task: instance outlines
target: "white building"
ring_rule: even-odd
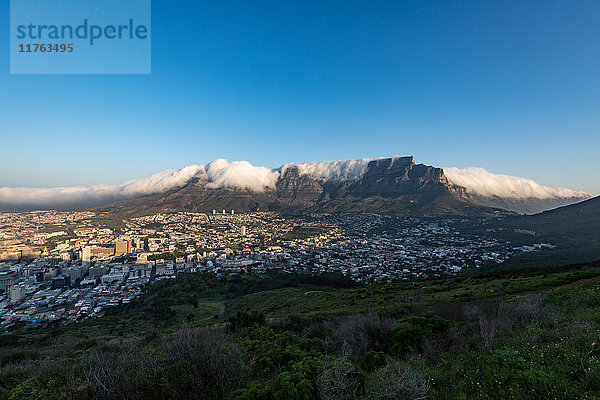
[[[12,286],[9,289],[9,297],[11,301],[18,301],[24,298],[26,293],[26,287],[22,284],[18,285]]]
[[[91,247],[89,246],[87,246],[83,248],[82,263],[85,266],[89,267],[91,262]]]
[[[94,285],[95,287],[96,283],[96,281],[95,279],[87,278],[89,279],[84,279],[80,282],[80,286]]]
[[[102,283],[107,283],[120,282],[118,283],[125,281],[127,277],[127,274],[123,273],[117,273],[113,274],[106,274],[101,277],[101,278]]]

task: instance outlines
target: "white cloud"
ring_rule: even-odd
[[[445,174],[450,182],[459,186],[465,187],[469,193],[486,197],[492,197],[496,196],[504,198],[515,199],[522,199],[533,198],[542,199],[565,198],[584,198],[591,197],[590,194],[563,188],[554,188],[542,185],[530,179],[492,173],[482,168],[471,167],[462,169],[454,167],[444,168]]]
[[[279,172],[270,168],[255,166],[246,161],[235,161],[230,163],[226,160],[222,159],[218,159],[208,164],[206,168],[206,172],[208,176],[208,182],[207,187],[212,188],[222,188],[235,187],[249,189],[256,192],[261,192],[268,188],[274,188],[279,176]]]
[[[200,173],[205,173],[208,180],[207,188],[215,188],[238,187],[260,192],[268,188],[274,188],[279,175],[278,171],[270,168],[254,166],[246,161],[236,161],[230,163],[226,160],[218,159],[206,165],[192,165],[179,169],[171,169],[154,174],[148,177],[127,181],[118,185],[104,185],[69,187],[43,188],[0,188],[0,208],[5,209],[61,208],[93,206],[124,199],[164,192],[184,186],[191,178]]]
[[[297,165],[301,174],[308,175],[317,180],[323,182],[327,181],[340,182],[356,179],[362,175],[366,169],[369,162],[378,159],[376,158],[364,158],[364,159],[329,161],[310,162],[298,164],[286,164],[283,168],[283,170],[291,165]]]
[[[23,208],[40,207],[47,208],[71,206],[84,206],[100,204],[107,202],[162,192],[182,186],[192,177],[204,168],[204,166],[193,165],[180,169],[173,169],[160,172],[145,178],[128,181],[118,185],[97,185],[89,187],[80,186],[74,187],[39,188],[0,188],[0,205],[18,209]]]
[[[119,186],[119,192],[127,197],[164,192],[171,189],[185,185],[190,179],[204,169],[204,165],[192,165],[179,169],[172,169],[160,172],[145,178],[128,181]]]

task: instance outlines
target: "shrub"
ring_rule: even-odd
[[[371,350],[366,353],[363,358],[360,362],[360,367],[364,370],[368,372],[372,372],[382,367],[387,363],[387,357],[386,353],[373,351]]]
[[[345,359],[332,357],[326,359],[321,363],[319,376],[317,382],[318,391],[322,400],[333,400],[356,399],[363,386],[362,376],[357,368],[349,361]]]
[[[228,328],[234,332],[244,328],[254,327],[262,325],[265,323],[265,316],[257,311],[247,312],[243,311],[239,311],[233,315],[228,318]]]
[[[394,343],[393,331],[394,327],[394,320],[385,317],[381,317],[374,313],[367,314],[355,315],[343,318],[335,330],[331,341],[329,344],[329,350],[337,355],[348,358],[354,362],[359,362],[368,350],[389,352]]]
[[[447,331],[447,329],[453,325],[452,321],[444,319],[431,312],[427,312],[419,316],[410,317],[404,322],[400,324],[393,329],[394,344],[392,350],[395,354],[405,354],[411,349],[420,349],[422,343],[425,338],[433,338],[441,335]]]
[[[392,400],[415,399],[425,399],[430,389],[429,379],[424,372],[423,367],[412,367],[405,363],[395,360],[391,360],[388,364],[381,368],[371,375],[366,384],[366,398],[376,400],[387,399]]]

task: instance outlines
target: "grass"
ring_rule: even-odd
[[[494,298],[505,299],[520,295],[537,292],[582,280],[600,277],[600,268],[591,267],[578,270],[568,270],[549,274],[542,271],[521,275],[517,272],[511,275],[497,277],[485,275],[466,278],[451,278],[414,282],[383,284],[353,288],[339,289],[327,288],[305,285],[299,287],[285,288],[251,294],[226,301],[227,313],[231,314],[240,311],[257,311],[263,313],[268,317],[276,318],[292,314],[316,315],[321,314],[338,314],[342,315],[357,312],[395,308],[414,308],[431,306],[438,303],[475,301]]]
[[[338,388],[335,398],[346,399],[400,398],[459,399],[600,399],[600,322],[600,268],[598,262],[567,267],[508,271],[433,280],[353,286],[331,278],[312,281],[307,276],[272,275],[218,276],[198,274],[156,283],[137,301],[115,309],[103,318],[46,329],[37,329],[0,336],[0,398],[17,399],[209,398],[272,399],[332,398],[331,387]],[[222,323],[234,315],[237,325]],[[225,314],[214,320],[223,305]]]
[[[188,304],[172,306],[171,309],[175,314],[174,321],[174,325],[184,327],[194,327],[206,325],[211,323],[210,319],[215,316],[220,314],[220,308],[218,304],[199,304],[198,307],[194,307]],[[194,316],[190,321],[187,316]]]

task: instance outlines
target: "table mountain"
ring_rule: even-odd
[[[416,164],[413,157],[395,157],[370,161],[362,173],[353,179],[339,180],[331,178],[318,178],[302,172],[300,166],[292,164],[283,166],[274,187],[261,191],[232,187],[212,187],[203,169],[182,187],[163,193],[118,202],[99,208],[131,215],[140,215],[155,212],[181,211],[208,212],[214,210],[235,210],[239,212],[270,210],[285,212],[321,212],[374,213],[394,215],[419,216],[461,215],[466,216],[493,216],[510,214],[510,212],[497,208],[480,205],[466,198],[464,188],[451,184],[445,176],[443,169],[421,164]]]

